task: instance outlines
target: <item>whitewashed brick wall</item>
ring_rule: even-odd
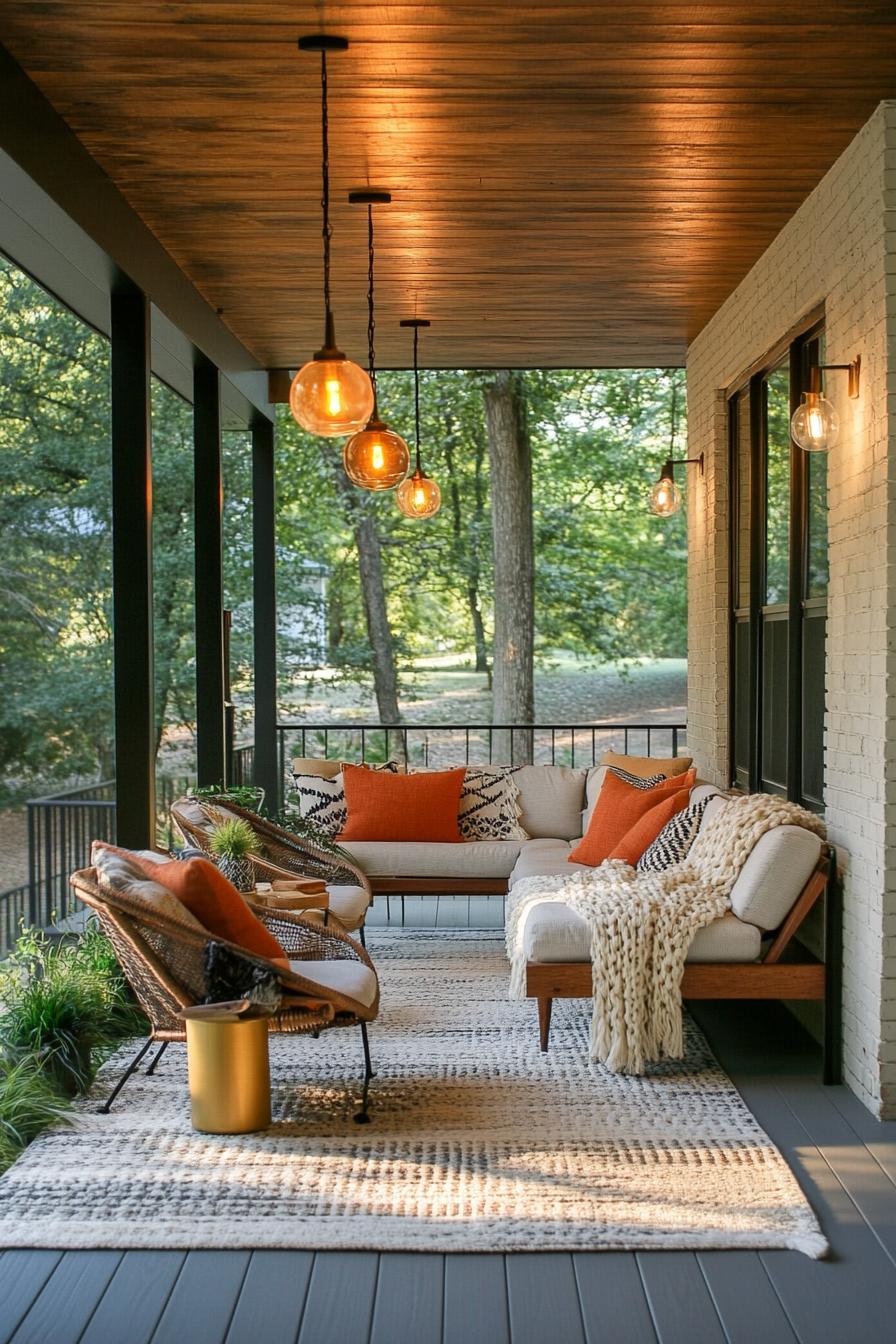
[[[692,345],[687,356],[689,455],[706,454],[706,478],[689,489],[689,744],[705,777],[728,782],[728,458],[724,391],[821,302],[825,304],[828,363],[862,357],[861,398],[847,399],[845,375],[829,375],[828,392],[841,414],[840,440],[829,456],[830,566],[825,755],[826,815],[831,840],[846,851],[844,942],[844,1075],[849,1085],[875,1113],[896,1118],[896,101],[882,104]]]

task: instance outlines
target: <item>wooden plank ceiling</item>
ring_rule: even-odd
[[[672,365],[883,98],[896,96],[896,4],[815,2],[805,13],[776,1],[609,3],[340,3],[322,5],[191,0],[1,0],[0,37],[191,279],[248,348],[268,367],[296,367],[320,343],[319,58],[297,52],[296,37],[320,29],[350,37],[350,51],[330,58],[334,301],[339,341],[355,358],[365,358],[365,211],[347,204],[347,191],[369,185],[391,189],[395,202],[378,213],[379,274],[378,349],[381,365],[406,366],[410,347],[398,319],[417,313],[434,321],[421,346],[421,361],[431,367]]]

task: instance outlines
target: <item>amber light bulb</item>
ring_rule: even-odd
[[[343,447],[343,463],[346,474],[356,486],[373,491],[392,489],[406,478],[410,464],[410,452],[407,444],[402,437],[390,429],[379,419],[375,411],[365,428],[351,437]]]
[[[363,429],[370,419],[374,406],[373,388],[367,372],[357,364],[334,351],[325,357],[314,357],[299,370],[291,384],[289,401],[291,413],[298,423],[310,433],[324,437],[339,437],[352,434]]]
[[[400,510],[407,517],[417,519],[425,519],[433,516],[440,510],[441,494],[438,484],[418,467],[413,474],[402,482],[397,491],[397,503]]]
[[[671,476],[665,474],[653,486],[650,493],[650,507],[653,514],[664,517],[672,515],[680,510],[682,501],[681,493]]]

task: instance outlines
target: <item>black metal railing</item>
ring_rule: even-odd
[[[240,787],[251,785],[254,781],[254,762],[255,752],[254,743],[233,748],[230,758],[231,764],[229,779],[231,785]]]
[[[61,920],[70,915],[74,902],[68,880],[71,872],[89,862],[90,845],[94,839],[115,842],[115,784],[111,779],[92,785],[66,790],[50,796],[30,801],[26,804],[29,856],[27,923],[40,927],[48,925],[54,916]]]
[[[598,723],[565,725],[473,724],[404,724],[385,726],[377,723],[343,722],[312,723],[282,722],[277,724],[279,778],[284,781],[294,757],[318,757],[377,763],[396,757],[412,765],[433,766],[534,763],[585,767],[597,764],[605,750],[616,750],[625,754],[677,756],[686,744],[686,725],[681,723]]]
[[[115,843],[115,781],[105,780],[29,801],[26,805],[29,861],[28,882],[0,893],[0,958],[4,955],[15,940],[23,923],[43,928],[69,917],[76,905],[69,883],[70,873],[89,864],[91,842],[96,839]],[[171,802],[195,782],[193,778],[165,776],[157,781],[157,843],[164,849],[175,840],[169,813]]]
[[[6,890],[0,893],[0,957],[4,956],[18,938],[22,925],[28,922],[30,885],[26,883]]]

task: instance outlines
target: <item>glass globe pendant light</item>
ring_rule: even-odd
[[[407,518],[424,519],[434,516],[440,509],[441,493],[437,482],[425,474],[422,468],[420,445],[420,424],[418,346],[419,328],[431,326],[427,319],[403,319],[399,325],[414,329],[413,355],[415,402],[415,471],[399,485],[396,495],[398,508]]]
[[[375,322],[374,309],[374,257],[373,204],[391,202],[391,194],[383,191],[357,191],[349,194],[350,204],[366,203],[368,211],[368,348],[369,376],[373,391],[373,409],[366,427],[348,439],[343,448],[343,463],[346,474],[356,486],[373,491],[392,489],[406,478],[410,464],[410,455],[407,443],[381,420],[378,414],[374,343]]]
[[[348,359],[337,346],[330,294],[329,152],[328,145],[327,51],[345,51],[349,45],[346,38],[318,34],[298,39],[299,50],[321,52],[322,193],[323,283],[325,318],[324,344],[297,373],[291,384],[289,402],[292,415],[301,426],[311,433],[325,437],[336,437],[354,433],[366,424],[373,410],[374,396],[369,377],[361,367]]]

